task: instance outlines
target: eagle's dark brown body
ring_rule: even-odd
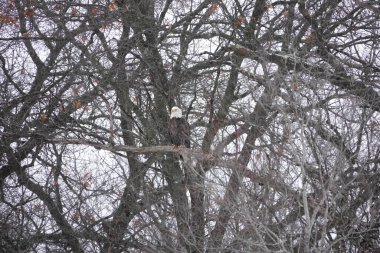
[[[184,118],[178,118],[172,117],[169,121],[168,127],[169,131],[170,140],[173,145],[178,146],[185,146],[186,148],[190,148],[190,129],[188,124]]]

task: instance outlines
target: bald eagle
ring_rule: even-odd
[[[171,109],[170,119],[168,124],[169,134],[170,140],[172,144],[178,147],[183,146],[187,148],[190,148],[190,130],[189,125],[186,120],[182,117],[182,113],[181,109],[175,106]]]

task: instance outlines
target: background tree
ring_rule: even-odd
[[[6,252],[267,252],[374,252],[380,248],[379,232],[380,188],[379,158],[380,152],[379,40],[380,36],[380,4],[375,0],[219,1],[124,0],[112,1],[65,1],[1,0],[0,19],[0,105],[0,246]],[[169,145],[167,129],[170,108],[175,105],[181,107],[190,123],[192,132],[192,150],[177,150]],[[178,152],[188,157],[182,164],[178,158]]]

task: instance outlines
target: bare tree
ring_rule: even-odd
[[[0,15],[0,197],[0,246],[7,252],[380,252],[380,175],[379,171],[380,153],[380,47],[380,4],[376,1],[339,0],[253,1],[175,1],[167,0],[63,1],[1,0]],[[175,105],[181,107],[191,127],[192,149],[170,147],[167,129],[170,108]],[[179,154],[187,158],[181,162]]]

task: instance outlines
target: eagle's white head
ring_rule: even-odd
[[[173,107],[172,107],[171,111],[170,118],[182,118],[182,111],[179,107],[175,106]]]

